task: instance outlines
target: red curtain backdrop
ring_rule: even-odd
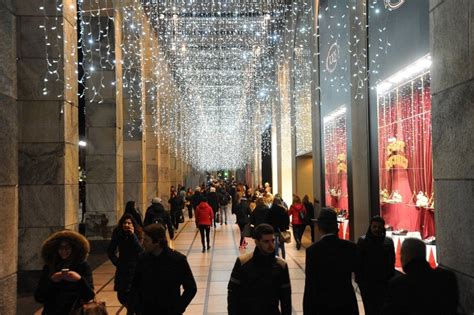
[[[326,120],[324,123],[324,149],[325,171],[325,192],[326,206],[348,211],[348,199],[347,176],[347,171],[338,171],[338,157],[342,156],[347,157],[347,141],[346,118],[346,113],[342,113],[330,120]],[[338,197],[330,194],[331,191],[340,192],[340,196]],[[343,162],[346,166],[348,161],[344,158]]]
[[[380,190],[386,189],[390,197],[396,190],[402,197],[402,203],[382,202],[382,212],[388,224],[392,225],[395,229],[406,229],[410,231],[420,231],[423,238],[434,236],[434,219],[433,210],[428,207],[416,207],[417,195],[420,191],[433,201],[433,175],[432,152],[431,117],[431,103],[429,74],[425,74],[391,91],[379,96],[378,100],[379,118],[379,146]],[[388,170],[384,164],[388,158],[387,148],[390,137],[405,142],[404,152],[396,153],[406,157],[408,164],[407,170],[397,165]]]

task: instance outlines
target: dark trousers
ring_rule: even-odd
[[[205,239],[204,232],[206,235],[207,247],[210,247],[210,226],[208,225],[199,225],[199,229],[201,238],[201,243],[204,250],[205,246]]]
[[[240,239],[239,245],[242,246],[244,243],[245,238],[243,234],[244,230],[246,224],[242,224],[238,223],[238,224],[240,231],[241,238]]]
[[[305,226],[304,224],[293,224],[293,230],[294,238],[297,244],[300,244],[301,242],[302,237],[304,232]]]
[[[176,210],[171,213],[171,220],[174,227],[175,231],[177,231],[179,227],[179,222],[181,214],[181,211],[177,210]]]
[[[193,209],[192,205],[187,205],[188,212],[189,218],[190,219],[194,218],[193,217]]]
[[[364,283],[360,283],[359,286],[361,292],[361,296],[363,301],[365,313],[367,315],[377,315],[381,313],[384,301],[386,297],[387,289],[387,285],[382,284]]]

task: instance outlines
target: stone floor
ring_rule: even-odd
[[[233,224],[225,225],[219,225],[215,230],[211,228],[211,250],[205,253],[201,252],[200,236],[193,221],[186,220],[180,227],[176,239],[171,242],[171,247],[186,255],[197,283],[198,291],[193,300],[186,310],[185,315],[202,314],[227,314],[227,284],[237,256],[245,252],[253,251],[254,245],[253,241],[248,238],[249,245],[246,250],[238,250],[239,231],[237,225]],[[302,314],[302,304],[304,285],[305,252],[304,248],[298,251],[293,243],[287,244],[287,259],[291,278],[293,314]],[[126,314],[126,310],[119,303],[113,290],[113,278],[115,269],[111,262],[107,261],[93,271],[95,289],[98,294],[98,300],[105,301],[110,314]],[[303,247],[310,246],[310,231],[307,227],[303,240]],[[364,314],[360,300],[360,296],[358,295],[360,314]],[[40,314],[39,310],[34,314]]]

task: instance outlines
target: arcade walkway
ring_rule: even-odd
[[[187,221],[180,226],[176,239],[172,242],[171,246],[187,256],[197,284],[198,292],[185,314],[227,314],[227,284],[237,256],[245,251],[238,248],[239,232],[237,225],[233,224],[218,226],[216,230],[211,229],[211,250],[205,253],[201,252],[200,236],[193,221]],[[293,243],[287,245],[287,260],[290,270],[292,290],[293,314],[302,314],[302,304],[304,285],[305,252],[304,248],[297,251]],[[113,289],[113,279],[115,268],[108,260],[94,271],[94,277],[95,289],[98,294],[98,300],[105,301],[110,314],[127,314],[121,306],[116,297],[116,293]],[[303,247],[310,245],[310,229],[307,228],[303,240]],[[252,251],[254,247],[253,241],[248,239],[249,245],[246,251]],[[359,300],[359,309],[362,306]],[[235,221],[232,216],[231,222]]]

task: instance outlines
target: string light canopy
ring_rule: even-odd
[[[159,145],[166,145],[178,156],[199,170],[243,169],[252,159],[256,150],[270,151],[268,129],[278,111],[278,66],[295,58],[299,61],[292,81],[300,93],[295,98],[292,122],[302,115],[310,117],[311,58],[308,37],[317,34],[311,28],[311,6],[302,0],[222,0],[218,1],[172,0],[118,0],[114,1],[78,0],[79,48],[83,56],[78,65],[80,77],[78,81],[84,88],[78,97],[84,98],[88,106],[116,102],[115,98],[120,97],[124,107],[124,138],[131,139],[150,129],[154,130]],[[56,17],[52,20],[43,8],[45,15],[44,31],[46,46],[60,45],[61,21]],[[57,61],[47,55],[47,72],[45,76],[43,94],[47,95],[51,90],[51,81],[61,80],[57,67]],[[56,11],[64,10],[62,0],[56,0]],[[294,22],[298,20],[306,21],[302,26]],[[310,134],[309,126],[300,130]],[[69,56],[65,56],[65,62],[73,62]],[[303,145],[308,149],[310,139]]]

